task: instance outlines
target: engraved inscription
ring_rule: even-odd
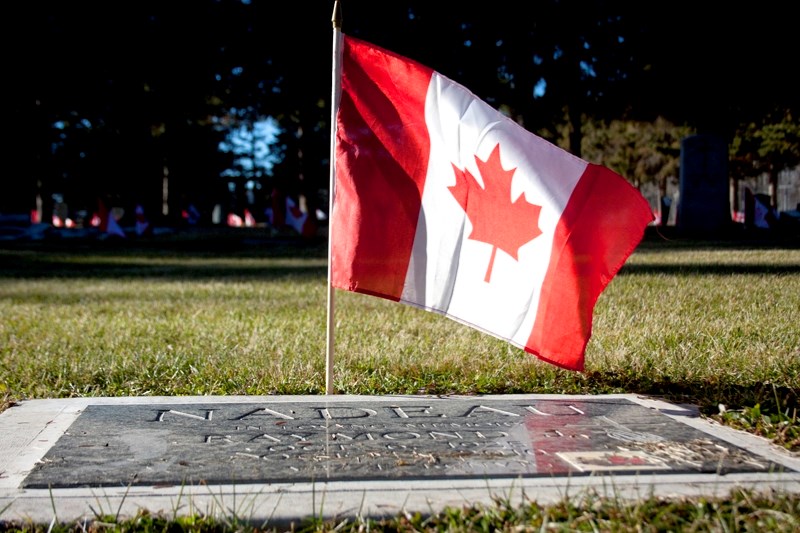
[[[627,399],[519,400],[405,398],[401,401],[370,402],[366,401],[270,402],[164,405],[89,405],[25,481],[25,487],[47,486],[233,482],[278,482],[401,478],[494,477],[591,475],[602,472],[625,475],[669,470],[673,472],[772,471],[783,468]]]

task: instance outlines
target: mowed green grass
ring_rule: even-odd
[[[218,252],[176,252],[161,248],[138,249],[119,245],[75,250],[0,249],[0,391],[10,400],[80,396],[260,394],[324,394],[325,388],[327,269],[324,249],[249,246]],[[577,393],[636,392],[716,408],[720,403],[732,408],[777,402],[795,410],[800,374],[800,248],[745,247],[728,244],[713,246],[655,239],[646,241],[637,249],[597,302],[584,374],[558,369],[500,340],[436,314],[377,298],[336,290],[335,295],[334,389],[341,394],[384,394]]]
[[[339,291],[335,293],[335,388],[337,394],[639,393],[699,406],[704,415],[766,437],[795,453],[800,449],[798,402],[800,380],[800,248],[794,243],[775,245],[729,241],[672,240],[658,237],[644,240],[596,303],[593,334],[586,353],[586,372],[578,373],[555,368],[512,346],[439,315],[373,297]],[[138,246],[134,243],[0,249],[0,411],[23,399],[91,396],[325,394],[327,271],[324,245],[248,245],[233,241],[214,241],[218,246]],[[530,529],[639,531],[668,529],[723,530],[749,529],[791,531],[800,523],[800,499],[794,494],[755,494],[740,492],[725,500],[613,502],[566,502],[552,507],[480,508],[454,510],[432,517],[404,517],[378,524],[355,520],[331,523],[307,522],[308,531]],[[243,524],[194,519],[168,521],[144,515],[116,526],[128,530],[244,530]],[[47,530],[47,525],[21,524],[24,530]],[[61,530],[78,530],[79,525],[64,524]]]

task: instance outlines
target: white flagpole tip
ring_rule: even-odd
[[[342,12],[341,7],[340,0],[335,0],[334,3],[332,19],[332,25],[334,29],[341,29],[342,23]]]

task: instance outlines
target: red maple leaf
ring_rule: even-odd
[[[453,164],[457,184],[448,188],[465,212],[472,225],[472,231],[467,238],[493,245],[485,280],[489,282],[498,247],[517,261],[519,248],[542,233],[538,226],[538,222],[541,206],[532,204],[526,201],[523,193],[513,202],[511,196],[511,184],[513,175],[516,169],[506,170],[502,168],[500,157],[500,148],[498,143],[486,161],[474,156],[484,184],[483,189],[468,170],[460,170]]]

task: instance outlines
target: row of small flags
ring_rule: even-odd
[[[229,213],[227,217],[227,225],[230,227],[255,227],[257,223],[254,217],[248,209],[244,209],[244,217],[240,216],[235,213]]]
[[[106,233],[122,237],[126,236],[117,219],[110,210],[109,211],[101,201],[98,212],[94,213],[90,220],[90,226],[97,228]],[[136,209],[136,231],[137,235],[143,235],[150,231],[150,223],[145,219],[143,207],[137,204]],[[51,221],[52,225],[57,228],[65,228],[69,229],[78,227],[76,223],[71,217],[63,217],[53,213]],[[38,224],[39,218],[37,212],[33,211],[31,214],[31,221]]]
[[[304,210],[291,198],[287,197],[285,215],[281,221],[281,214],[276,215],[272,208],[265,209],[267,223],[274,227],[285,225],[293,229],[300,235],[308,237],[314,235],[316,231],[315,217],[310,216],[308,212]],[[111,235],[125,237],[125,233],[112,213],[101,202],[99,212],[93,214],[89,224]],[[774,216],[774,211],[759,198],[751,193],[747,199],[753,204],[753,212],[752,226],[760,228],[770,228],[770,215]],[[232,212],[228,214],[226,224],[230,227],[256,227],[258,223],[250,210],[245,208],[242,216]],[[152,232],[152,226],[146,217],[142,205],[137,205],[135,209],[135,231],[137,236],[143,236]],[[53,214],[51,224],[58,228],[76,228],[77,224],[73,219]],[[200,213],[191,205],[182,212],[182,217],[190,226],[199,223]],[[745,211],[734,211],[731,216],[734,223],[745,223]],[[31,223],[39,223],[39,217],[35,210],[31,212]],[[661,219],[659,211],[654,211],[655,224],[659,225]]]
[[[292,199],[287,197],[285,212],[277,212],[272,208],[265,209],[265,215],[270,226],[277,227],[286,226],[293,229],[301,236],[310,237],[316,233],[315,217],[311,216]],[[90,221],[90,225],[110,235],[125,237],[126,235],[112,211],[107,209],[104,204],[100,201],[98,212],[94,213]],[[257,221],[249,209],[244,209],[243,216],[233,213],[228,214],[226,224],[230,227],[257,227]],[[152,233],[152,227],[145,215],[144,208],[138,204],[135,209],[135,231],[137,236],[143,236]],[[182,211],[182,217],[186,223],[193,225],[198,224],[200,217],[200,212],[191,205]],[[78,228],[77,222],[68,217],[63,218],[54,213],[51,222],[54,227],[61,228]],[[40,222],[36,211],[32,211],[30,220],[34,223]]]
[[[282,213],[271,207],[266,208],[264,212],[266,216],[268,224],[273,227],[280,227],[285,226],[291,228],[301,236],[308,237],[315,235],[316,231],[315,217],[311,216],[308,211],[301,208],[293,198],[287,197],[285,200],[285,211]],[[243,217],[235,213],[229,213],[227,217],[227,225],[231,227],[255,227],[257,223],[256,219],[248,209],[244,209]]]

